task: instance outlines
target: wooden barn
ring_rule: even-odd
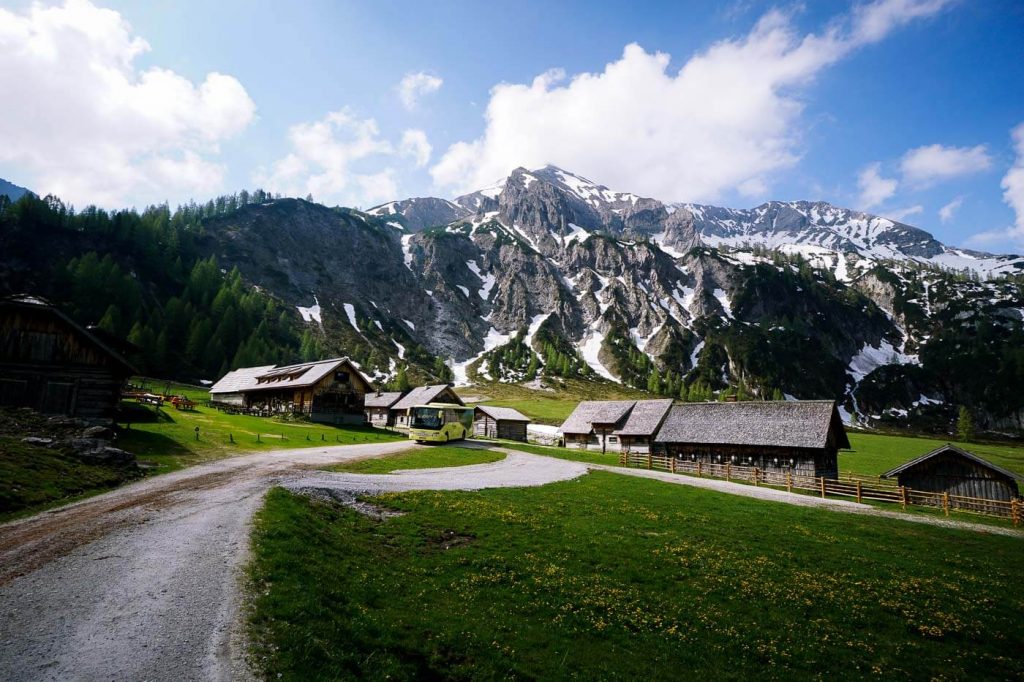
[[[612,433],[623,426],[636,401],[581,401],[560,428],[565,438],[565,446],[573,448],[606,451],[619,449],[619,438]]]
[[[923,492],[947,493],[952,495],[1008,501],[1019,496],[1018,480],[1024,480],[1021,476],[990,463],[971,453],[951,444],[947,444],[882,474],[882,478],[896,478],[900,486]]]
[[[650,453],[654,438],[671,409],[673,402],[670,398],[660,400],[642,400],[635,403],[622,427],[612,432],[612,437],[618,437],[620,450],[624,452]]]
[[[527,427],[531,420],[516,410],[511,408],[479,405],[475,408],[473,433],[477,437],[505,439],[526,442],[527,438]]]
[[[229,373],[211,387],[210,398],[212,402],[239,406],[260,414],[294,413],[308,415],[314,422],[340,424],[360,424],[365,422],[364,405],[365,395],[374,390],[370,381],[347,357],[285,366],[242,368]]]
[[[750,401],[746,402],[688,403],[672,407],[654,440],[655,449],[671,456],[709,463],[757,467],[764,471],[816,477],[838,478],[837,453],[839,449],[849,449],[850,445],[834,401]]]
[[[560,428],[567,446],[589,450],[648,452],[653,438],[672,405],[672,400],[668,399],[628,401],[581,401]]]
[[[33,408],[45,414],[66,415],[88,419],[113,419],[125,381],[136,371],[123,357],[98,335],[82,327],[42,299],[21,295],[0,300],[0,405]]]
[[[364,407],[367,420],[373,426],[380,427],[393,426],[395,415],[391,408],[396,403],[402,398],[402,392],[378,392],[374,394],[368,394],[365,398]]]
[[[391,407],[391,417],[395,426],[401,428],[409,428],[409,412],[411,407],[433,403],[441,403],[463,405],[465,404],[449,384],[441,384],[414,388]]]

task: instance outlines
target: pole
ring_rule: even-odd
[[[821,498],[824,499],[826,498],[826,490],[825,479],[822,475],[820,478],[820,484]]]
[[[792,476],[791,472],[787,471],[786,476],[786,480],[787,492],[792,492]]]
[[[943,496],[943,505],[944,511],[946,516],[949,516],[949,493],[944,491]]]
[[[856,482],[856,498],[858,503],[862,502],[861,495],[862,492],[861,487],[861,483],[858,479]]]

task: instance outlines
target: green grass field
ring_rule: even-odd
[[[242,415],[233,415],[211,408],[201,406],[192,411],[178,410],[168,404],[159,409],[132,404],[134,417],[129,429],[121,431],[118,446],[137,454],[140,459],[156,463],[161,471],[168,471],[205,461],[240,453],[287,448],[393,441],[403,439],[405,435],[367,427],[344,427]],[[124,428],[127,424],[123,421],[119,424]],[[196,439],[196,426],[200,430]],[[140,418],[147,421],[133,421]]]
[[[514,408],[540,424],[559,425],[566,419],[580,400],[642,399],[650,396],[634,389],[609,382],[602,383],[573,380],[551,381],[551,390],[533,390],[517,384],[481,383],[465,388],[460,388],[459,393],[464,397],[479,398],[478,402],[482,404]]]
[[[379,458],[359,460],[321,467],[325,470],[366,474],[382,474],[404,469],[420,469],[470,465],[494,462],[505,458],[506,454],[489,449],[452,446],[426,446]]]
[[[850,430],[848,434],[853,450],[849,452],[839,452],[839,471],[875,476],[938,447],[950,441],[940,439],[865,432]],[[1024,446],[983,442],[960,443],[953,440],[954,444],[1002,467],[1024,476]]]
[[[350,510],[273,490],[257,519],[250,573],[254,598],[251,625],[258,659],[269,679],[550,679],[809,678],[1012,679],[1024,675],[1022,540],[771,503],[599,472],[577,480],[530,489],[409,493],[376,497],[376,502],[407,513],[380,523]]]

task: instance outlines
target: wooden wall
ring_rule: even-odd
[[[484,414],[478,414],[474,424],[473,434],[477,437],[496,438],[526,442],[527,438],[527,422],[496,420]]]
[[[899,485],[916,490],[931,492],[945,492],[954,495],[1000,500],[1009,500],[1019,495],[1017,483],[994,471],[978,463],[952,453],[942,453],[898,475],[897,478]]]
[[[764,471],[769,471],[781,473],[790,472],[794,475],[831,478],[838,478],[837,452],[833,449],[812,449],[769,447],[742,445],[719,445],[672,443],[664,444],[655,444],[656,451],[694,461],[719,464],[733,463],[737,465],[757,467]]]

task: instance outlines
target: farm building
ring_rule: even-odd
[[[882,474],[882,478],[896,478],[900,486],[923,492],[948,493],[952,495],[1008,501],[1019,496],[1018,482],[1022,477],[984,460],[971,453],[951,444],[947,444]]]
[[[79,325],[44,300],[30,296],[22,295],[0,300],[0,405],[33,408],[45,414],[66,415],[89,419],[109,419],[113,417],[125,382],[136,370],[102,338]]]
[[[709,463],[757,467],[765,471],[817,477],[837,478],[837,450],[851,447],[833,401],[748,401],[750,402],[688,403],[672,408],[654,439],[655,449],[671,456]]]
[[[364,407],[367,420],[371,425],[379,427],[394,426],[394,414],[391,409],[393,405],[402,398],[402,392],[378,392],[374,394],[368,394],[365,398]]]
[[[409,409],[415,406],[431,403],[441,403],[463,405],[465,404],[448,383],[414,388],[410,391],[390,408],[392,413],[394,425],[400,428],[409,428]]]
[[[480,437],[514,440],[525,442],[527,438],[527,429],[530,419],[516,410],[510,408],[480,405],[475,408],[474,417],[474,435]]]
[[[626,452],[650,453],[652,441],[666,417],[674,402],[670,398],[660,400],[647,400],[637,401],[628,416],[624,425],[612,432],[612,437],[618,437],[620,450]]]
[[[650,441],[671,405],[672,400],[630,401],[581,401],[559,429],[564,434],[566,447],[605,451],[619,451],[622,447],[623,434],[635,451]],[[631,414],[638,409],[637,418],[631,421]]]
[[[309,415],[311,420],[323,423],[348,424],[365,422],[364,396],[374,389],[369,379],[347,357],[280,367],[273,366],[242,368],[229,373],[210,388],[211,402],[238,406],[263,414],[293,413]]]

